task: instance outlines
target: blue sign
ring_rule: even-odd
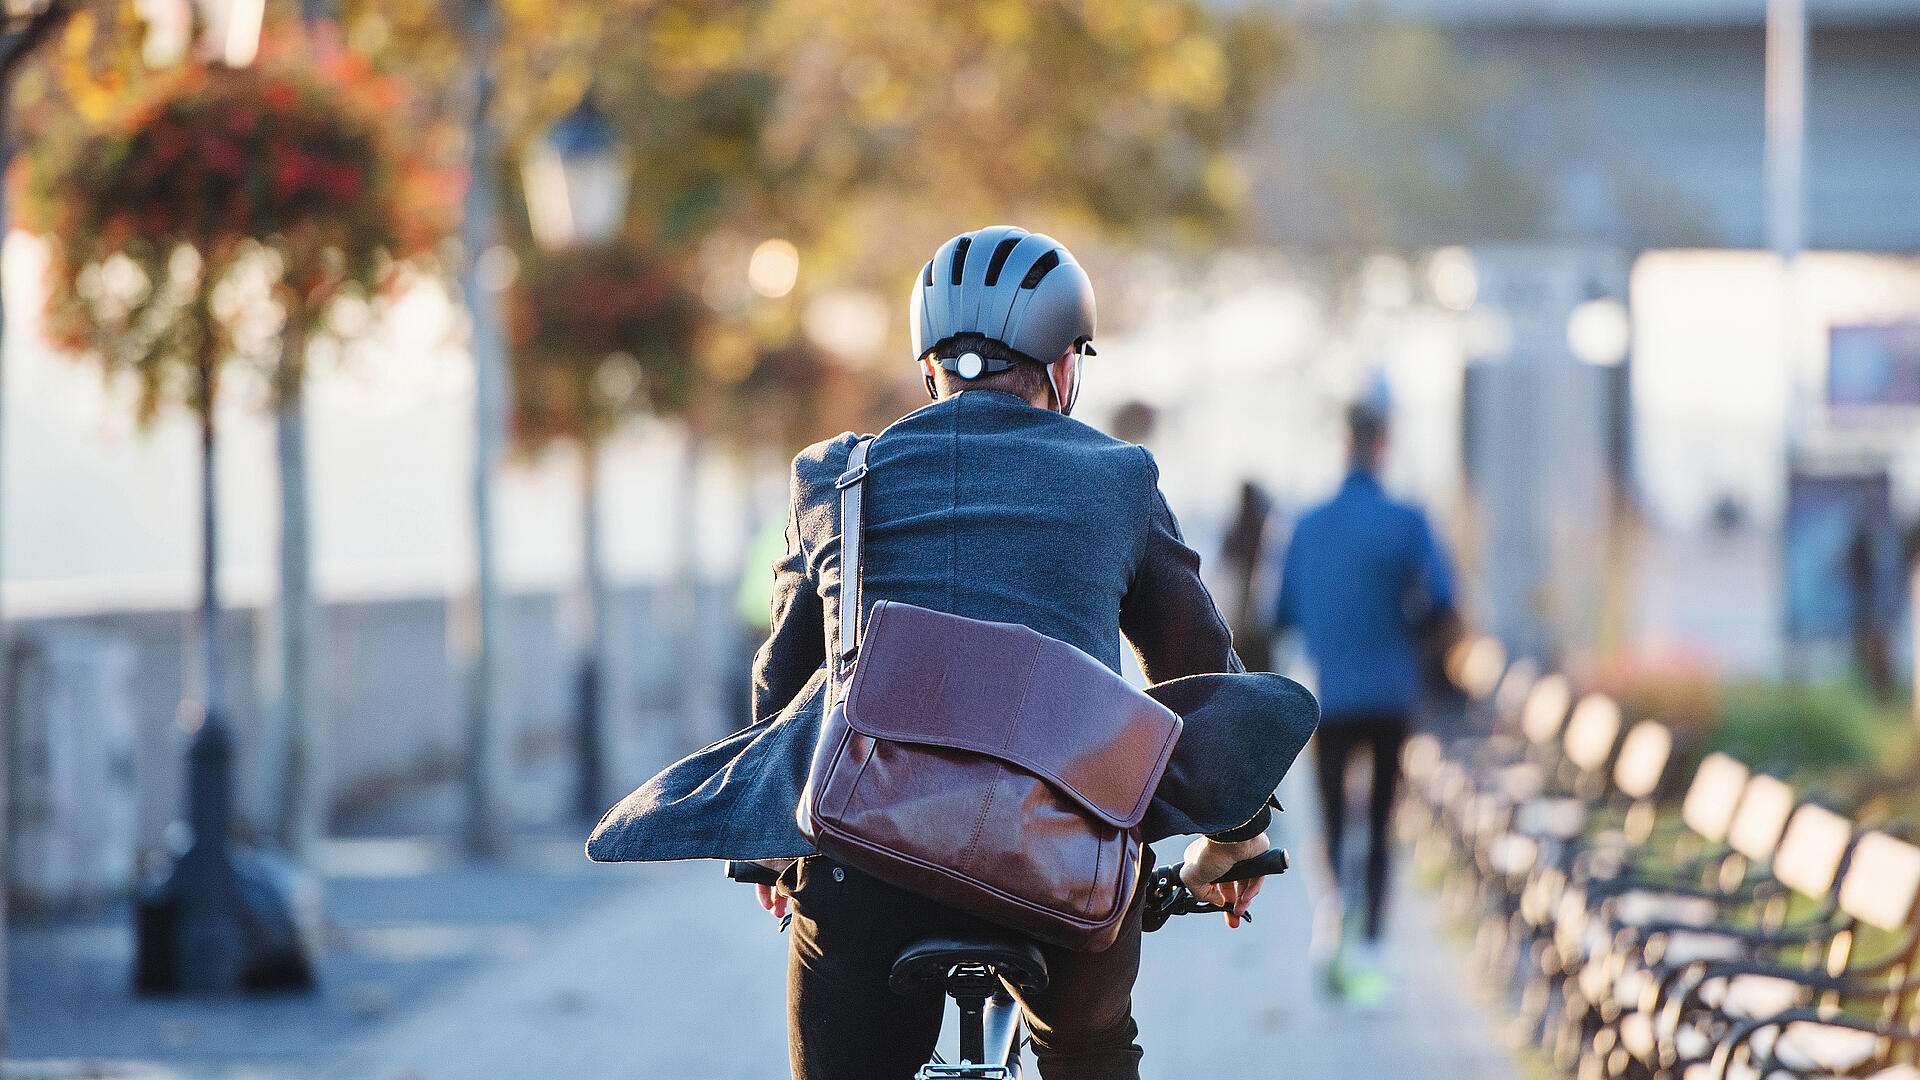
[[[1827,389],[1829,406],[1840,408],[1864,406],[1920,406],[1920,320],[1878,325],[1835,326],[1830,329]]]

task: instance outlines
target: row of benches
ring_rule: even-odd
[[[1720,753],[1707,754],[1686,780],[1678,822],[1656,812],[1658,798],[1681,783],[1673,731],[1654,719],[1623,728],[1621,709],[1602,693],[1577,694],[1567,678],[1521,660],[1507,666],[1496,642],[1481,640],[1469,644],[1454,670],[1490,724],[1490,734],[1446,742],[1430,734],[1409,739],[1404,758],[1411,796],[1402,823],[1420,865],[1443,874],[1443,896],[1449,908],[1476,921],[1476,958],[1512,989],[1516,1031],[1536,1042],[1561,1074],[1577,1080],[1754,1080],[1777,1077],[1871,1077],[1875,1080],[1920,1080],[1920,972],[1920,851],[1897,826],[1854,822],[1816,801],[1798,801],[1788,784]]]

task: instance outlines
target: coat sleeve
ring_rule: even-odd
[[[1241,672],[1245,670],[1233,650],[1230,631],[1200,577],[1200,556],[1183,542],[1177,522],[1158,486],[1158,473],[1150,455],[1142,448],[1149,474],[1149,518],[1136,555],[1133,579],[1120,607],[1120,627],[1132,646],[1150,684],[1198,674]]]
[[[790,505],[784,555],[773,564],[772,632],[755,656],[753,672],[753,722],[763,722],[781,712],[825,662],[824,610],[801,538],[797,511]]]
[[[1144,449],[1149,475],[1150,515],[1136,560],[1134,581],[1122,601],[1120,621],[1155,695],[1183,715],[1184,730],[1150,808],[1148,830],[1153,840],[1181,832],[1205,832],[1222,841],[1240,841],[1265,830],[1271,818],[1267,800],[1318,719],[1309,694],[1281,676],[1248,676],[1233,648],[1231,634],[1199,575],[1200,557],[1182,539],[1178,525],[1158,486],[1158,472]]]

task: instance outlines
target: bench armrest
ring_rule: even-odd
[[[1793,1023],[1806,1022],[1871,1033],[1897,1044],[1906,1045],[1920,1045],[1920,1038],[1902,1027],[1840,1014],[1831,1014],[1815,1008],[1798,1008],[1770,1017],[1742,1022],[1727,1033],[1716,1046],[1710,1062],[1709,1080],[1726,1080],[1734,1055],[1758,1033],[1771,1028],[1783,1028]]]

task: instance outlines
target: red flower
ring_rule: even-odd
[[[361,176],[359,170],[351,164],[335,163],[330,170],[327,182],[328,190],[334,197],[343,201],[350,200],[358,193],[361,183]]]
[[[242,106],[235,109],[227,115],[227,127],[230,133],[237,136],[245,136],[252,133],[259,121],[260,117],[253,109]]]
[[[208,137],[201,141],[201,155],[209,167],[217,174],[228,179],[239,179],[243,174],[246,162],[244,153],[237,146],[217,137]]]
[[[309,181],[314,171],[314,162],[297,150],[290,150],[275,163],[274,182],[274,192],[276,199],[282,202],[291,202]]]

